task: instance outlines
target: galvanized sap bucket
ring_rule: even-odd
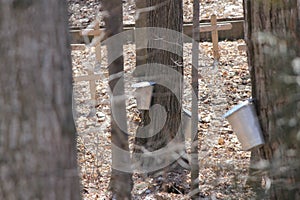
[[[256,112],[253,103],[249,100],[248,100],[234,107],[226,113],[223,117],[227,119],[232,127],[234,132],[235,132],[242,146],[243,150],[250,150],[254,148],[258,147],[264,144],[264,140],[262,134],[261,128],[257,118]]]
[[[191,138],[192,136],[192,129],[191,131],[192,125],[191,127],[192,122],[191,118],[192,114],[191,111],[188,110],[183,108],[182,111],[182,122],[183,128],[186,138]],[[198,114],[198,120],[200,123],[201,119],[201,118]]]
[[[141,82],[133,84],[132,87],[134,87],[136,89],[135,92],[135,96],[137,103],[137,108],[140,110],[149,110],[150,106],[151,106],[151,102],[153,90],[155,83],[156,82],[152,82],[144,81],[145,82]]]

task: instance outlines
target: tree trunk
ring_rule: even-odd
[[[37,1],[25,1],[16,0],[12,1],[0,1],[0,53],[1,57],[0,68],[0,177],[0,199],[7,199],[11,200],[18,199],[30,200],[35,199],[80,199],[80,191],[78,173],[77,169],[75,127],[72,115],[72,73],[68,31],[66,2],[58,0],[54,1],[43,0]]]
[[[111,109],[112,113],[111,122],[112,160],[112,170],[110,184],[110,189],[113,195],[113,199],[121,199],[119,200],[131,199],[131,192],[133,185],[131,163],[131,159],[129,149],[127,126],[126,108],[124,90],[124,79],[123,72],[124,74],[123,47],[123,41],[119,41],[117,34],[121,33],[123,29],[123,21],[122,0],[106,0],[102,2],[103,9],[108,14],[104,16],[104,20],[106,28],[106,36],[110,38],[106,40],[108,56],[109,70],[109,77],[110,75],[109,85],[111,93]]]
[[[256,104],[259,118],[266,142],[262,148],[252,152],[252,168],[251,175],[255,174],[259,177],[264,176],[266,183],[269,198],[274,199],[299,199],[299,180],[300,176],[299,147],[300,114],[299,99],[300,55],[300,1],[275,0],[255,1],[245,0],[246,34],[246,40],[248,47],[248,57],[253,89],[253,97],[257,100]],[[271,183],[270,187],[267,186]],[[264,160],[268,162],[262,162]]]
[[[199,0],[193,0],[193,32],[192,55],[192,86],[194,95],[192,97],[192,111],[191,122],[192,120],[191,127],[192,132],[191,141],[192,142],[191,149],[191,189],[192,199],[199,199],[199,163],[198,154],[199,150],[198,147],[199,143],[198,138],[198,104],[199,84],[198,79],[199,57],[199,49],[200,29],[199,25],[200,23],[200,14],[199,16],[200,9]]]
[[[151,81],[156,82],[152,99],[152,106],[150,110],[142,111],[142,121],[137,131],[134,151],[137,159],[140,163],[141,168],[145,173],[149,173],[160,170],[167,166],[176,160],[180,155],[185,153],[184,138],[182,133],[181,120],[181,105],[183,73],[183,61],[182,57],[183,53],[183,45],[181,33],[183,24],[182,0],[150,0],[143,4],[137,4],[147,7],[147,20],[145,24],[138,23],[137,26],[155,27],[147,29],[147,50],[145,60],[138,58],[137,62],[137,68],[135,72],[141,80]],[[145,56],[145,51],[139,51],[138,55]],[[138,66],[147,62],[147,67]],[[174,29],[174,33],[167,32]],[[144,19],[146,18],[142,15],[139,16]]]
[[[136,0],[136,5],[137,13],[138,17],[135,22],[135,27],[139,29],[138,31],[135,31],[135,35],[136,55],[136,66],[137,68],[147,63],[146,59],[147,57],[147,48],[144,47],[147,46],[148,39],[147,38],[147,30],[145,29],[147,26],[147,20],[148,16],[147,13],[149,12],[140,12],[140,10],[144,10],[147,9],[147,0]],[[135,76],[143,76],[146,74],[135,74],[138,71],[134,71],[134,77]]]

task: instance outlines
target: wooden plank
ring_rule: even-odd
[[[219,25],[227,24],[231,23],[232,28],[228,30],[219,30],[218,35],[219,41],[227,40],[232,41],[230,40],[244,39],[244,22],[245,21],[241,20],[232,21],[224,21],[220,22],[220,21],[217,22],[221,24]],[[200,40],[201,41],[206,41],[211,42],[212,40],[211,36],[211,32],[207,32],[201,31],[202,28],[201,27],[209,27],[210,25],[210,23],[209,23],[200,24]],[[191,32],[192,34],[192,30],[191,30],[188,25],[187,27],[184,27],[184,33],[188,35],[188,37]],[[231,28],[226,26],[223,28]]]
[[[238,45],[238,50],[241,51],[247,51],[247,46],[245,45]]]
[[[86,46],[85,44],[71,44],[71,49],[72,51],[81,50],[79,51],[85,50]]]
[[[96,63],[99,64],[101,63],[101,41],[100,36],[101,38],[100,33],[101,35],[99,21],[95,26],[95,31],[99,31],[99,36],[96,36],[99,38],[99,42],[97,43],[95,43],[95,49],[96,59]]]
[[[201,25],[200,32],[210,32],[217,29],[218,30],[227,30],[232,29],[233,25],[232,27],[232,24],[225,23],[227,24],[220,24],[212,26],[213,25],[206,25],[202,26]]]
[[[230,23],[232,26],[232,28],[228,30],[220,30],[218,33],[218,37],[219,41],[227,40],[231,40],[244,39],[244,22],[243,20],[240,20],[236,21],[228,21],[225,23]],[[211,34],[208,32],[201,32],[200,35],[200,41],[211,41]]]
[[[229,22],[232,26],[233,27],[229,30],[220,30],[218,33],[219,39],[220,41],[225,40],[231,40],[244,39],[244,20],[240,19],[237,20],[233,20],[221,21],[219,22],[222,28],[220,29],[223,29],[223,24],[228,24]],[[98,34],[98,32],[92,32],[86,36],[82,36],[80,32],[82,31],[79,29],[73,29],[71,30],[70,31],[71,39],[71,43],[74,44],[81,44],[85,43],[84,37],[88,37],[90,41],[93,37],[92,33],[93,34]],[[191,23],[185,23],[183,27],[183,33],[188,36],[191,37],[193,32]],[[209,32],[202,32],[200,29],[200,41],[211,41],[211,33]],[[123,31],[133,30],[134,30],[134,25],[128,25],[124,27]],[[131,42],[135,42],[134,39],[135,38],[133,34],[134,32],[132,31],[132,36],[128,35],[128,36],[126,40]],[[200,23],[200,27],[206,27],[211,25],[205,21],[205,23]],[[100,28],[101,31],[104,31],[104,28]],[[186,42],[192,42],[190,41],[183,41]]]
[[[82,29],[84,30],[80,31],[80,35],[83,36],[100,36],[103,30],[97,29],[99,30],[91,29]]]
[[[99,80],[101,79],[101,75],[97,74],[89,74],[91,75],[86,75],[75,77],[73,77],[74,81],[77,82],[85,81],[89,81],[94,80],[92,81]]]
[[[96,101],[96,86],[95,79],[90,79],[89,81],[89,85],[90,89],[91,99],[93,102],[94,104]],[[88,74],[89,77],[94,76],[94,70],[89,69],[87,70]]]
[[[212,15],[211,18],[211,23],[212,27],[215,27],[215,29],[213,29],[211,33],[212,35],[213,51],[213,55],[215,60],[219,60],[220,56],[219,54],[218,39],[218,29],[216,29],[217,27],[217,19],[216,15]]]
[[[95,47],[96,60],[97,64],[101,63],[101,43],[98,43]]]

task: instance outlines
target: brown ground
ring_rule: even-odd
[[[252,194],[245,184],[249,162],[250,152],[241,151],[241,146],[227,121],[220,117],[235,104],[250,97],[251,93],[250,77],[248,72],[247,59],[245,52],[238,51],[237,45],[244,44],[243,40],[219,43],[221,57],[219,67],[211,68],[213,62],[211,44],[207,42],[201,43],[200,62],[202,66],[199,71],[199,116],[202,120],[199,124],[199,146],[200,172],[199,176],[201,196],[205,199],[250,199]],[[92,109],[88,82],[82,82],[74,83],[74,113],[78,134],[78,159],[83,187],[83,199],[109,199],[110,194],[107,190],[111,171],[110,126],[110,108],[107,89],[108,85],[108,72],[106,66],[106,49],[102,46],[102,54],[103,58],[100,70],[95,72],[101,75],[101,80],[97,81],[97,98],[96,109]],[[169,180],[172,193],[161,192],[156,179],[148,178],[143,179],[135,173],[133,195],[134,199],[188,199],[188,194],[180,194],[176,189],[189,186],[188,176],[184,182],[182,177],[176,176]],[[131,74],[135,66],[135,45],[124,45],[126,93],[128,97],[127,102],[127,111],[129,134],[134,134],[139,120],[138,111],[131,86],[132,80]],[[69,23],[73,26],[85,26],[95,18],[93,14],[99,5],[96,1],[81,1],[69,0],[69,8],[72,12]],[[206,9],[206,15],[202,13],[200,17],[205,18],[208,13],[217,12],[219,17],[240,17],[242,14],[241,1],[227,1],[202,1],[201,6]],[[86,47],[85,50],[72,51],[73,67],[73,76],[87,75],[87,69],[96,66],[94,48]],[[183,102],[186,109],[190,107],[191,53],[191,44],[184,44],[184,54],[185,80]],[[128,18],[124,17],[125,23],[132,23],[134,8],[132,1],[124,4]],[[190,20],[191,1],[185,1],[185,20]],[[86,18],[86,22],[78,20]],[[231,14],[227,11],[231,7]]]

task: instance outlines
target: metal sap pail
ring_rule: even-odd
[[[135,89],[135,96],[137,103],[137,108],[140,110],[149,110],[150,106],[151,106],[151,102],[153,90],[155,83],[156,82],[151,82],[143,81],[145,82],[141,82],[133,84],[132,87],[136,88]]]
[[[264,144],[264,141],[260,125],[258,121],[254,105],[248,100],[234,107],[226,113],[223,117],[227,119],[232,127],[233,131],[236,133],[237,137],[240,142],[242,146],[243,150],[250,150],[256,147],[258,147]]]
[[[182,117],[181,121],[182,119],[183,130],[186,138],[194,139],[191,137],[193,136],[191,128],[192,128],[192,119],[191,121],[192,112],[188,110],[183,108],[182,111]],[[200,123],[201,119],[201,118],[198,114],[198,120]]]

